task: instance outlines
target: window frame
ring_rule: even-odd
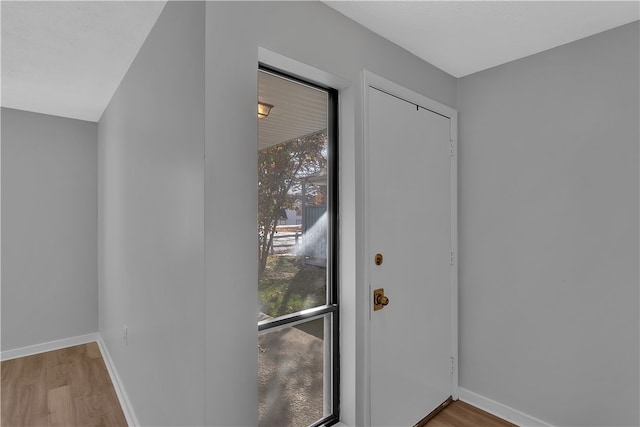
[[[300,78],[278,69],[258,63],[258,72],[264,72],[303,85],[326,92],[328,97],[327,102],[327,148],[328,152],[327,175],[327,210],[328,214],[327,235],[327,298],[325,304],[297,312],[258,322],[258,335],[275,331],[279,329],[292,326],[326,316],[330,313],[332,325],[330,342],[331,354],[331,400],[332,413],[307,427],[330,426],[339,422],[340,410],[340,401],[339,312],[339,232],[339,142],[338,121],[339,93],[336,89]]]

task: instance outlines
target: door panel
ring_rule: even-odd
[[[370,282],[371,290],[383,287],[390,304],[376,312],[371,306],[370,347],[371,424],[377,426],[408,426],[413,425],[451,396],[451,268],[450,261],[451,239],[451,161],[449,152],[450,120],[442,116],[377,90],[369,87],[369,186],[368,197]],[[383,263],[378,266],[373,263],[376,252],[383,254]]]

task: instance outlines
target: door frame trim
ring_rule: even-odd
[[[458,375],[458,234],[457,150],[458,146],[457,120],[458,112],[454,109],[415,92],[377,75],[365,69],[362,73],[362,133],[364,143],[362,147],[362,164],[361,179],[364,198],[362,203],[364,240],[362,259],[363,287],[366,296],[365,301],[361,301],[360,309],[364,335],[364,375],[361,388],[364,392],[363,407],[364,425],[371,425],[371,385],[369,380],[371,372],[371,313],[373,309],[372,304],[370,284],[370,261],[369,256],[372,252],[370,247],[369,228],[370,221],[369,214],[370,188],[368,184],[370,175],[369,160],[369,87],[374,88],[407,101],[450,119],[450,141],[452,145],[450,190],[451,210],[451,250],[453,254],[453,264],[450,271],[451,297],[451,355],[452,359],[451,396],[453,400],[457,400],[459,396]]]

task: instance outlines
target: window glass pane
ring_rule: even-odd
[[[310,425],[331,413],[331,352],[330,343],[332,315],[328,314],[324,317],[274,331],[261,334],[258,341],[259,377],[259,427],[285,427],[289,426],[302,427]]]
[[[290,314],[327,303],[327,199],[328,139],[327,134],[328,92],[259,71],[259,103],[271,106],[268,115],[258,119],[258,224],[259,320]]]

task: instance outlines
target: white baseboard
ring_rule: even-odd
[[[105,344],[100,335],[97,342],[105,363],[118,398],[128,424],[131,427],[138,426],[140,425],[134,411],[131,403],[125,390],[121,380]]]
[[[99,337],[99,333],[91,333],[89,334],[38,344],[0,352],[0,360],[3,361],[23,357],[60,349],[77,345],[85,344],[94,341],[98,341]]]
[[[521,427],[553,427],[552,425],[529,415],[498,402],[463,388],[459,388],[459,399],[476,407],[510,422]]]

